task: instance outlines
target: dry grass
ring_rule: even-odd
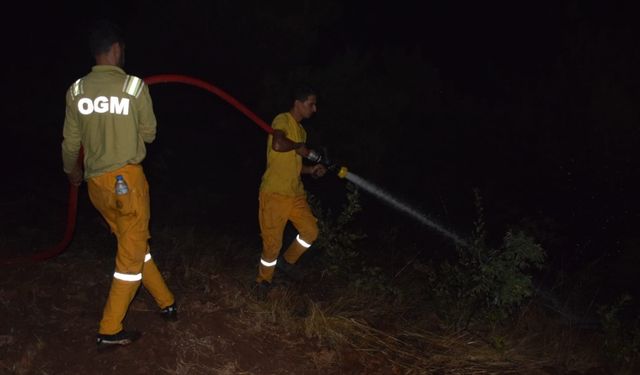
[[[30,374],[36,372],[37,368],[34,368],[35,364],[35,360],[38,355],[43,349],[45,345],[43,341],[40,338],[36,337],[36,341],[27,345],[19,359],[13,364],[2,364],[2,367],[6,370],[11,374],[22,375],[26,374]]]
[[[165,249],[159,263],[180,302],[181,319],[179,327],[168,328],[166,344],[175,356],[169,363],[162,363],[161,372],[169,374],[259,374],[261,366],[237,361],[234,355],[270,358],[269,346],[277,345],[280,350],[295,353],[318,373],[339,373],[346,368],[370,374],[545,374],[550,367],[558,373],[587,372],[603,363],[593,337],[566,325],[532,306],[525,308],[513,325],[485,331],[452,331],[442,326],[427,305],[420,310],[415,300],[405,301],[381,294],[366,293],[363,289],[344,287],[336,297],[321,301],[311,300],[300,288],[283,286],[273,289],[266,302],[255,302],[249,287],[255,274],[255,250],[242,241],[221,237],[217,239],[208,234],[197,236],[198,231],[193,231],[180,242],[168,232],[156,239],[156,246]],[[19,316],[26,324],[37,327],[40,320],[47,319],[52,324],[73,325],[62,318],[79,314],[97,297],[103,299],[107,293],[113,262],[109,254],[97,259],[92,251],[76,250],[74,254],[68,254],[33,268],[34,283],[12,290],[0,287],[0,311],[10,318]],[[38,372],[39,357],[46,349],[44,342],[36,336],[28,342],[19,342],[14,333],[7,331],[0,334],[0,349],[21,345],[21,352],[11,364],[0,359],[0,372],[23,374]],[[64,277],[62,290],[55,291],[66,298],[65,303],[58,302],[45,281],[51,277]],[[133,311],[149,312],[155,307],[148,300],[137,298],[132,306]],[[75,245],[90,247],[94,239],[78,237]],[[15,311],[5,300],[17,301],[22,311]],[[240,343],[248,348],[240,354],[234,345]],[[43,310],[42,300],[51,301],[48,312]],[[217,319],[221,321],[220,326],[210,324]]]
[[[253,375],[254,373],[241,370],[236,362],[229,362],[220,367],[213,368],[209,366],[193,362],[186,362],[180,358],[175,369],[162,368],[161,370],[167,374],[176,375]]]
[[[442,328],[440,323],[428,309],[423,312],[424,320],[410,322],[402,320],[403,310],[417,308],[413,300],[410,305],[378,294],[373,295],[356,288],[341,289],[339,298],[323,302],[309,301],[294,288],[280,287],[272,290],[266,302],[258,303],[251,296],[251,292],[247,287],[239,286],[216,290],[215,283],[223,282],[211,270],[220,269],[215,258],[204,256],[197,261],[190,260],[183,273],[184,287],[197,289],[205,294],[216,294],[215,299],[221,310],[233,312],[234,334],[264,335],[276,330],[291,336],[301,335],[316,343],[317,350],[306,354],[320,372],[336,366],[336,361],[353,361],[354,354],[358,357],[357,362],[362,366],[385,368],[395,373],[408,374],[500,374],[545,373],[544,369],[559,368],[563,371],[584,371],[596,367],[601,359],[595,351],[584,345],[585,339],[560,321],[551,322],[548,316],[534,314],[534,308],[522,314],[513,326],[488,332],[452,331]],[[205,338],[193,339],[179,357],[183,367],[188,365],[199,348],[210,348]],[[252,274],[252,269],[227,268],[224,272]],[[229,245],[218,244],[218,259],[227,253]],[[373,326],[371,322],[381,322],[385,324]],[[281,336],[280,340],[287,342],[287,337]],[[225,369],[217,369],[222,374]]]
[[[540,368],[548,363],[535,359],[506,360],[506,356],[499,353],[467,332],[457,332],[446,334],[435,334],[428,332],[403,332],[393,335],[371,327],[364,321],[339,315],[327,316],[318,305],[314,304],[309,315],[304,321],[306,335],[324,342],[339,351],[348,347],[367,357],[369,362],[382,362],[390,364],[404,374],[433,373],[471,374],[494,373],[517,373],[524,368]]]
[[[585,345],[589,339],[586,335],[566,326],[560,321],[553,321],[548,316],[536,315],[532,312],[519,318],[514,325],[482,333],[469,331],[451,331],[446,329],[422,329],[420,325],[429,326],[428,321],[415,324],[398,319],[392,315],[387,316],[389,326],[393,326],[394,330],[383,330],[372,327],[362,314],[353,315],[353,309],[340,312],[340,306],[362,305],[363,301],[354,301],[350,305],[344,298],[326,307],[311,302],[308,315],[303,322],[305,336],[315,339],[340,353],[349,348],[367,357],[369,363],[381,362],[389,364],[400,373],[407,374],[439,373],[444,374],[502,374],[543,373],[543,369],[554,368],[582,372],[599,367],[602,362],[597,345]],[[384,311],[390,307],[381,304],[380,310]]]

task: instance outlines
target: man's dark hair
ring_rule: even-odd
[[[96,56],[102,53],[108,52],[113,43],[124,43],[124,37],[121,29],[117,24],[105,19],[101,19],[94,22],[89,32],[89,47],[93,56]]]
[[[315,90],[308,84],[304,83],[301,83],[294,86],[291,90],[291,101],[292,103],[297,100],[301,101],[305,101],[309,96],[313,95],[317,95]]]

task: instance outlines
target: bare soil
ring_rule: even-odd
[[[212,261],[206,254],[224,250],[225,243],[203,244],[203,252],[194,254],[180,253],[183,240],[172,237],[175,233],[189,233],[188,229],[177,229],[169,235],[160,234],[154,257],[176,297],[179,308],[179,321],[171,323],[163,321],[151,296],[141,287],[124,321],[125,329],[142,331],[142,337],[130,345],[99,351],[96,346],[97,328],[109,288],[113,268],[115,241],[84,201],[85,215],[81,214],[75,236],[69,247],[59,256],[37,263],[3,267],[0,276],[0,374],[313,374],[363,374],[390,373],[378,363],[367,364],[368,356],[346,350],[339,358],[335,351],[276,319],[278,294],[287,289],[276,288],[270,293],[268,302],[258,303],[253,297],[251,286],[255,266],[247,262],[241,275],[234,274],[236,265],[229,263],[222,267],[222,257]],[[3,240],[3,247],[46,245],[56,235],[52,233],[42,241],[30,242],[18,236]],[[218,264],[218,269],[202,269],[208,264]],[[15,252],[4,251],[5,256],[14,256]],[[56,225],[50,231],[60,233]],[[29,230],[18,228],[15,233]]]
[[[340,286],[307,279],[298,284],[279,282],[265,302],[256,302],[251,289],[259,255],[258,235],[239,235],[247,230],[230,218],[225,224],[206,221],[207,211],[200,212],[204,225],[196,225],[193,220],[182,222],[179,217],[161,217],[162,209],[156,212],[151,244],[154,258],[175,295],[179,309],[179,321],[172,323],[163,322],[152,298],[142,287],[131,305],[124,323],[125,329],[142,331],[143,337],[130,345],[98,352],[95,337],[111,279],[116,243],[85,196],[81,195],[77,226],[73,240],[62,254],[42,262],[2,267],[0,273],[0,374],[267,374],[533,374],[537,375],[576,374],[600,375],[609,373],[596,356],[587,357],[572,345],[582,345],[590,339],[559,337],[565,333],[557,331],[557,339],[540,336],[534,345],[531,331],[543,331],[544,327],[524,327],[521,337],[505,338],[505,349],[495,350],[497,346],[465,332],[451,334],[440,332],[433,312],[414,311],[425,323],[409,332],[393,323],[403,318],[396,316],[373,316],[369,319],[353,319],[342,311],[340,316],[331,316],[330,308],[319,309],[324,299],[340,295]],[[34,251],[56,243],[63,228],[62,222],[52,223],[51,217],[59,218],[58,206],[64,207],[65,201],[51,202],[52,212],[42,214],[36,205],[25,211],[29,198],[5,206],[17,219],[3,222],[9,230],[0,239],[0,247],[5,258]],[[358,305],[344,308],[366,318],[367,312],[357,311]],[[383,311],[387,306],[368,306]]]
[[[95,335],[109,284],[108,259],[80,259],[77,253],[69,253],[45,263],[3,271],[0,292],[2,319],[0,323],[0,373],[31,374],[110,374],[120,372],[139,374],[293,374],[340,373],[332,370],[335,355],[303,336],[291,334],[277,324],[267,327],[252,324],[250,307],[246,306],[246,291],[231,280],[225,280],[219,275],[210,275],[217,289],[208,291],[188,290],[174,287],[180,307],[179,322],[167,323],[161,319],[152,298],[142,289],[132,304],[125,322],[125,328],[143,331],[143,337],[129,346],[97,351]]]

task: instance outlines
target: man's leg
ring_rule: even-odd
[[[141,166],[141,178],[135,182],[140,189],[139,204],[137,210],[143,226],[138,230],[134,231],[133,236],[140,236],[139,241],[146,243],[146,249],[142,272],[142,280],[143,286],[147,289],[161,309],[174,305],[175,300],[173,295],[167,286],[164,279],[151,256],[148,244],[149,233],[148,226],[150,215],[150,205],[149,186]]]
[[[317,224],[317,220],[312,213],[307,201],[306,196],[300,196],[295,198],[290,215],[290,219],[296,229],[299,233],[290,245],[284,255],[284,260],[290,264],[295,264],[302,255],[312,244],[317,238],[319,234],[319,230]]]
[[[141,203],[141,191],[139,185],[142,170],[131,166],[126,166],[116,171],[107,173],[93,178],[89,181],[89,195],[93,204],[111,225],[115,216],[115,225],[114,232],[117,238],[118,245],[114,275],[100,325],[99,334],[104,335],[113,335],[123,330],[122,322],[127,312],[129,306],[141,282],[143,265],[147,247],[148,231],[146,227],[147,217],[138,214]],[[129,193],[123,196],[116,196],[114,191],[115,177],[121,173],[129,186]]]
[[[163,309],[174,304],[175,300],[173,295],[167,286],[164,279],[161,274],[151,256],[149,252],[146,255],[142,273],[143,278],[142,283],[152,296],[159,307]]]
[[[259,202],[259,221],[263,246],[258,275],[256,281],[259,283],[265,281],[269,283],[272,281],[274,270],[279,252],[282,245],[282,240],[284,229],[288,220],[288,216],[292,202],[291,198],[275,194],[265,193],[260,193]]]

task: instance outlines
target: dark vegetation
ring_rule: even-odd
[[[532,5],[434,5],[426,14],[415,9],[328,1],[273,4],[254,0],[242,6],[229,1],[160,5],[143,0],[132,5],[131,14],[146,14],[145,23],[120,15],[129,33],[127,70],[142,77],[163,73],[186,74],[214,83],[243,102],[267,122],[287,106],[285,88],[298,79],[312,82],[319,90],[319,113],[306,124],[311,146],[327,149],[334,161],[384,189],[468,241],[465,248],[333,175],[305,182],[321,225],[322,236],[301,262],[308,275],[300,285],[283,282],[263,305],[251,300],[249,290],[260,249],[257,221],[257,189],[264,162],[265,133],[227,104],[198,89],[184,86],[157,85],[151,88],[159,124],[157,141],[150,146],[145,166],[152,190],[152,233],[159,264],[186,310],[180,327],[149,334],[171,336],[166,353],[145,352],[164,359],[155,367],[169,373],[426,373],[637,374],[640,347],[637,213],[639,160],[634,146],[639,142],[638,47],[632,6],[566,1]],[[67,37],[73,49],[48,53],[54,59],[45,68],[27,61],[30,79],[49,83],[37,93],[17,81],[12,92],[40,104],[38,112],[21,102],[8,113],[2,160],[10,160],[2,205],[0,248],[7,257],[40,249],[59,241],[66,202],[66,185],[59,159],[65,88],[91,66],[79,31]],[[79,349],[88,346],[106,289],[113,244],[81,189],[78,227],[72,245],[61,257],[39,265],[2,271],[2,313],[9,317],[0,326],[0,370],[18,373],[43,373],[56,368],[45,327],[57,331],[81,309]],[[275,343],[301,357],[278,368],[250,353]],[[86,270],[80,282],[61,275],[63,269]],[[226,343],[212,343],[203,328],[220,331]],[[53,305],[64,318],[46,323]],[[143,298],[135,311],[149,311],[153,303]],[[246,339],[247,353],[229,349]],[[15,45],[18,52],[28,52],[28,42]],[[37,336],[18,335],[30,326]],[[212,316],[223,323],[211,326]]]

